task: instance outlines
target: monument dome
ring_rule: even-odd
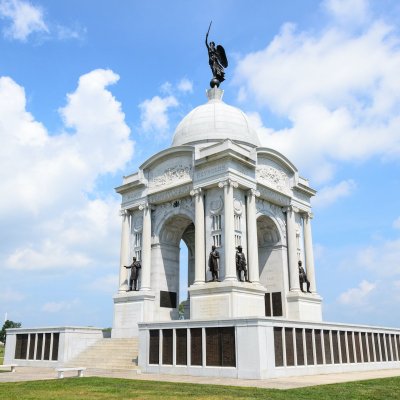
[[[172,146],[177,146],[196,143],[218,141],[227,139],[256,147],[261,145],[255,129],[251,127],[248,118],[244,112],[237,108],[229,105],[222,101],[223,90],[216,88],[207,90],[208,102],[195,108],[184,117],[177,127],[173,139]]]

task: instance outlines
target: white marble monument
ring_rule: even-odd
[[[223,90],[214,88],[207,90],[208,102],[192,110],[180,123],[176,129],[171,147],[156,154],[141,165],[138,172],[125,177],[121,186],[116,189],[122,196],[121,214],[122,218],[121,253],[119,291],[114,297],[114,309],[113,338],[138,336],[138,322],[178,320],[178,304],[186,300],[186,320],[268,316],[307,321],[322,321],[321,299],[316,290],[311,227],[311,213],[310,198],[316,193],[309,185],[307,180],[300,177],[296,168],[286,157],[273,149],[262,147],[255,131],[242,111],[223,102]],[[141,261],[142,267],[138,291],[128,291],[129,270],[124,267],[130,264],[134,255]],[[247,262],[249,282],[238,281],[235,258],[237,245],[242,245]],[[219,253],[219,282],[211,282],[211,273],[208,268],[208,257],[213,244]],[[298,266],[299,259],[304,263],[311,286],[311,293],[303,293],[300,289]],[[179,268],[188,268],[188,299],[179,299]],[[180,240],[186,243],[189,255],[187,265],[179,265]]]

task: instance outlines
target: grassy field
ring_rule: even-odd
[[[3,363],[4,355],[4,346],[0,345],[0,365],[4,364]]]
[[[115,399],[122,400],[128,399],[149,400],[160,399],[164,400],[173,399],[232,400],[254,399],[283,400],[312,400],[339,399],[344,400],[357,399],[368,400],[383,399],[388,400],[400,398],[400,377],[329,385],[317,386],[309,388],[285,390],[276,390],[208,385],[201,385],[120,379],[104,378],[70,378],[59,380],[9,383],[0,383],[0,399],[15,400],[24,399],[55,399],[59,400],[76,399],[92,400],[103,399],[111,400]]]

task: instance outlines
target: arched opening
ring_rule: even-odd
[[[154,272],[152,272],[153,287],[159,300],[155,300],[160,304],[158,319],[178,319],[183,316],[179,312],[179,304],[183,301],[187,304],[185,308],[185,316],[188,317],[187,289],[194,281],[195,239],[195,227],[190,217],[182,214],[178,214],[172,216],[165,221],[159,233],[159,244],[153,248],[154,256],[159,259],[154,261]]]

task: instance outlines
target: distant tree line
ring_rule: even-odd
[[[6,341],[6,329],[11,328],[19,328],[21,327],[21,323],[12,321],[10,320],[6,320],[4,323],[2,328],[0,332],[0,341],[4,343],[5,345]]]

